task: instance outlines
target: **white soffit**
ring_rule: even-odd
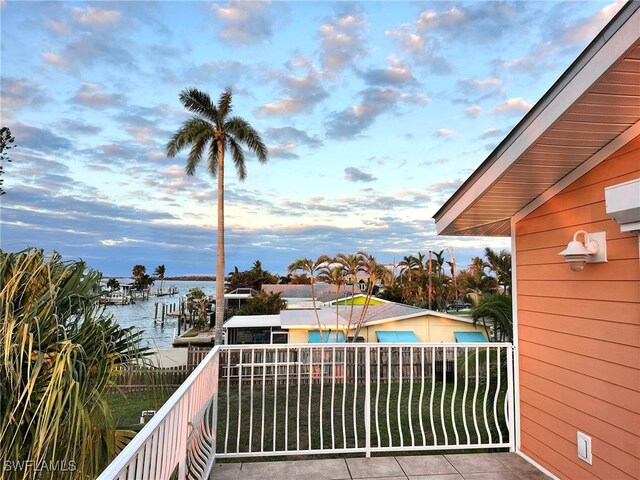
[[[434,216],[438,233],[444,235],[489,236],[510,236],[510,218],[522,218],[634,138],[640,134],[640,2],[629,2],[620,12],[487,159]]]

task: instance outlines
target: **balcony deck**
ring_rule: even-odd
[[[316,480],[334,479],[439,480],[545,480],[549,478],[514,452],[468,454],[398,456],[363,458],[304,460],[265,462],[221,463],[215,465],[210,478],[217,480],[269,480],[305,479]]]

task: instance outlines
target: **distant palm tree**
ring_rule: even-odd
[[[482,297],[478,304],[471,311],[474,327],[481,320],[489,341],[504,342],[513,342],[513,314],[511,297],[504,295],[487,295]],[[487,320],[491,323],[492,329],[487,324]]]
[[[511,255],[508,251],[503,249],[499,252],[495,252],[491,248],[487,247],[485,250],[485,256],[487,260],[485,264],[485,267],[495,274],[498,284],[503,287],[503,295],[510,295],[511,291],[511,281],[512,277],[511,266]]]
[[[324,268],[318,277],[320,281],[335,286],[335,290],[336,300],[335,304],[336,308],[336,341],[337,339],[337,333],[339,330],[339,299],[340,289],[346,282],[347,276],[345,267],[340,263],[335,261],[325,268]],[[347,335],[348,337],[348,330]]]
[[[357,254],[362,264],[362,271],[368,276],[368,280],[365,301],[360,317],[357,323],[353,341],[357,341],[358,336],[365,319],[366,315],[377,279],[383,276],[386,269],[383,265],[379,264],[373,256],[363,251],[359,251]]]
[[[154,272],[154,276],[156,276],[161,281],[160,290],[162,293],[163,289],[163,282],[166,270],[164,264],[157,266]]]
[[[331,261],[329,257],[325,255],[321,255],[316,261],[306,258],[297,259],[288,266],[288,270],[291,274],[297,271],[301,271],[308,275],[310,278],[312,301],[313,307],[317,322],[318,328],[320,332],[321,341],[323,341],[322,328],[316,304],[315,293],[315,285],[316,277],[324,271]]]
[[[258,161],[263,164],[267,161],[268,150],[257,131],[244,119],[236,116],[230,117],[232,110],[232,91],[228,86],[221,95],[216,106],[207,93],[194,88],[185,89],[179,94],[180,101],[186,109],[195,114],[179,128],[167,145],[166,150],[167,157],[173,157],[185,147],[191,146],[185,169],[187,175],[194,175],[196,168],[206,153],[208,170],[212,177],[217,179],[217,212],[218,216],[217,229],[216,296],[215,328],[214,335],[216,344],[222,344],[222,330],[225,304],[224,299],[225,263],[224,238],[224,166],[225,152],[228,150],[232,156],[238,177],[242,182],[246,177],[245,155],[242,147],[243,145],[256,154]]]
[[[343,267],[346,275],[352,277],[351,286],[351,304],[349,318],[347,326],[347,337],[351,327],[353,316],[354,305],[355,285],[357,281],[357,274],[362,271],[363,265],[360,256],[353,254],[349,254],[339,253],[336,257],[334,261],[340,263]]]

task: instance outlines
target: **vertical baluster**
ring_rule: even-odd
[[[390,400],[392,381],[392,348],[390,345],[388,348],[388,370],[387,389],[386,412],[387,429],[389,446],[393,446],[390,421],[390,414],[389,410],[390,404]]]
[[[226,426],[225,430],[224,453],[228,453],[228,446],[230,423],[230,388],[231,366],[231,351],[228,350],[223,358],[226,359],[226,370],[227,374],[226,391]]]
[[[238,380],[238,411],[237,432],[237,436],[236,453],[240,453],[240,439],[242,428],[241,430],[242,410],[242,395],[243,373],[243,363],[245,350],[241,349],[239,351]]]
[[[319,404],[320,440],[320,450],[324,450],[323,419],[323,403],[324,381],[324,364],[325,348],[324,346],[320,348],[322,353],[321,356],[320,379],[320,400]]]
[[[486,378],[485,391],[483,401],[483,415],[485,426],[488,436],[488,442],[493,443],[491,431],[488,420],[487,411],[487,403],[490,387],[490,347],[485,347],[486,353]]]
[[[456,441],[456,445],[460,445],[459,435],[457,431],[457,426],[455,418],[455,411],[457,388],[457,377],[458,373],[457,369],[458,347],[456,346],[451,348],[453,355],[454,379],[454,384],[452,396],[451,407],[451,419]]]
[[[332,376],[331,399],[331,408],[330,412],[331,418],[331,448],[335,450],[335,440],[334,417],[334,408],[335,390],[336,370],[336,366],[335,347],[332,347],[332,360],[331,364],[332,370]]]
[[[274,375],[274,387],[273,410],[273,435],[272,433],[273,441],[273,449],[272,451],[276,452],[277,443],[276,438],[277,410],[277,404],[278,382],[278,373],[279,355],[280,351],[277,346],[274,349],[274,363],[273,367]],[[285,416],[286,418],[286,411]]]
[[[445,442],[444,440],[445,446],[449,444],[447,431],[445,423],[444,413],[444,409],[446,389],[447,358],[446,357],[446,347],[442,347],[443,360],[442,361],[443,368],[442,377],[442,387],[440,407],[440,413],[441,423],[443,430],[444,436]]]
[[[299,346],[297,351],[298,355],[297,376],[297,394],[296,417],[296,450],[300,451],[300,415],[301,393],[301,380],[303,361],[302,355],[302,351]]]
[[[497,375],[497,379],[496,392],[494,396],[493,406],[493,410],[494,420],[497,431],[499,438],[499,443],[503,444],[503,438],[497,411],[498,398],[500,394],[501,382],[501,361],[502,347],[495,347],[497,365],[496,367]]]
[[[290,348],[286,346],[286,355],[285,359],[286,363],[285,393],[285,421],[284,444],[284,450],[285,452],[289,450],[288,445],[288,428],[289,406],[289,387],[290,379],[291,355]]]
[[[469,358],[468,357],[468,347],[464,347],[464,353],[465,359],[464,363],[465,367],[465,383],[463,392],[462,403],[462,414],[463,424],[465,431],[467,439],[466,444],[471,444],[470,434],[468,429],[467,418],[466,406],[466,402],[468,387],[469,378],[468,371]]]
[[[473,417],[474,425],[477,436],[477,443],[480,444],[481,442],[481,438],[480,431],[478,426],[477,417],[477,399],[479,379],[479,349],[477,346],[475,349],[475,385],[473,399]]]
[[[252,347],[251,351],[250,374],[250,420],[249,433],[249,447],[248,451],[252,453],[253,422],[253,396],[255,382],[254,377],[254,371],[255,359],[254,350]]]
[[[434,401],[436,382],[436,347],[431,347],[431,362],[432,366],[431,383],[430,405],[429,409],[430,423],[432,431],[434,446],[438,446],[437,432],[436,434],[434,419]]]
[[[381,347],[376,345],[377,355],[377,373],[376,371],[377,381],[375,407],[376,431],[377,439],[377,447],[381,447],[380,424],[379,400],[381,380]]]
[[[400,447],[404,446],[404,438],[401,419],[401,404],[403,385],[403,360],[402,362],[403,354],[403,347],[398,347],[398,370],[399,374],[398,378],[399,380],[398,385],[399,383],[397,406],[397,414],[398,428],[400,440]]]
[[[412,411],[413,413],[412,402],[413,391],[414,377],[414,347],[409,347],[410,355],[410,381],[409,396],[407,404],[408,413],[409,421],[409,425],[411,440],[411,445],[415,447],[415,440],[413,428]]]
[[[311,416],[312,382],[313,384],[312,371],[313,367],[312,364],[313,350],[310,350],[309,359],[309,382],[308,403],[307,418],[308,440],[308,449],[310,450],[312,449],[311,426]]]
[[[343,384],[342,407],[341,411],[342,421],[343,443],[343,448],[347,448],[346,427],[346,401],[347,379],[347,348],[345,345],[343,353]]]
[[[425,381],[425,347],[421,345],[420,349],[421,353],[421,366],[420,385],[419,408],[419,420],[422,437],[423,438],[422,445],[425,446],[427,445],[427,441],[425,432],[424,428],[423,415],[423,400]]]
[[[354,346],[353,350],[354,358],[354,379],[353,414],[353,422],[354,432],[355,448],[358,448],[358,441],[357,418],[356,412],[357,402],[358,380],[358,347]]]

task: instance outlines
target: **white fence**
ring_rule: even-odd
[[[206,478],[216,457],[221,458],[278,455],[365,453],[401,450],[435,450],[513,448],[513,352],[510,343],[427,344],[354,344],[235,346],[216,347],[203,361],[185,383],[103,474],[99,479],[147,479],[182,478]]]

